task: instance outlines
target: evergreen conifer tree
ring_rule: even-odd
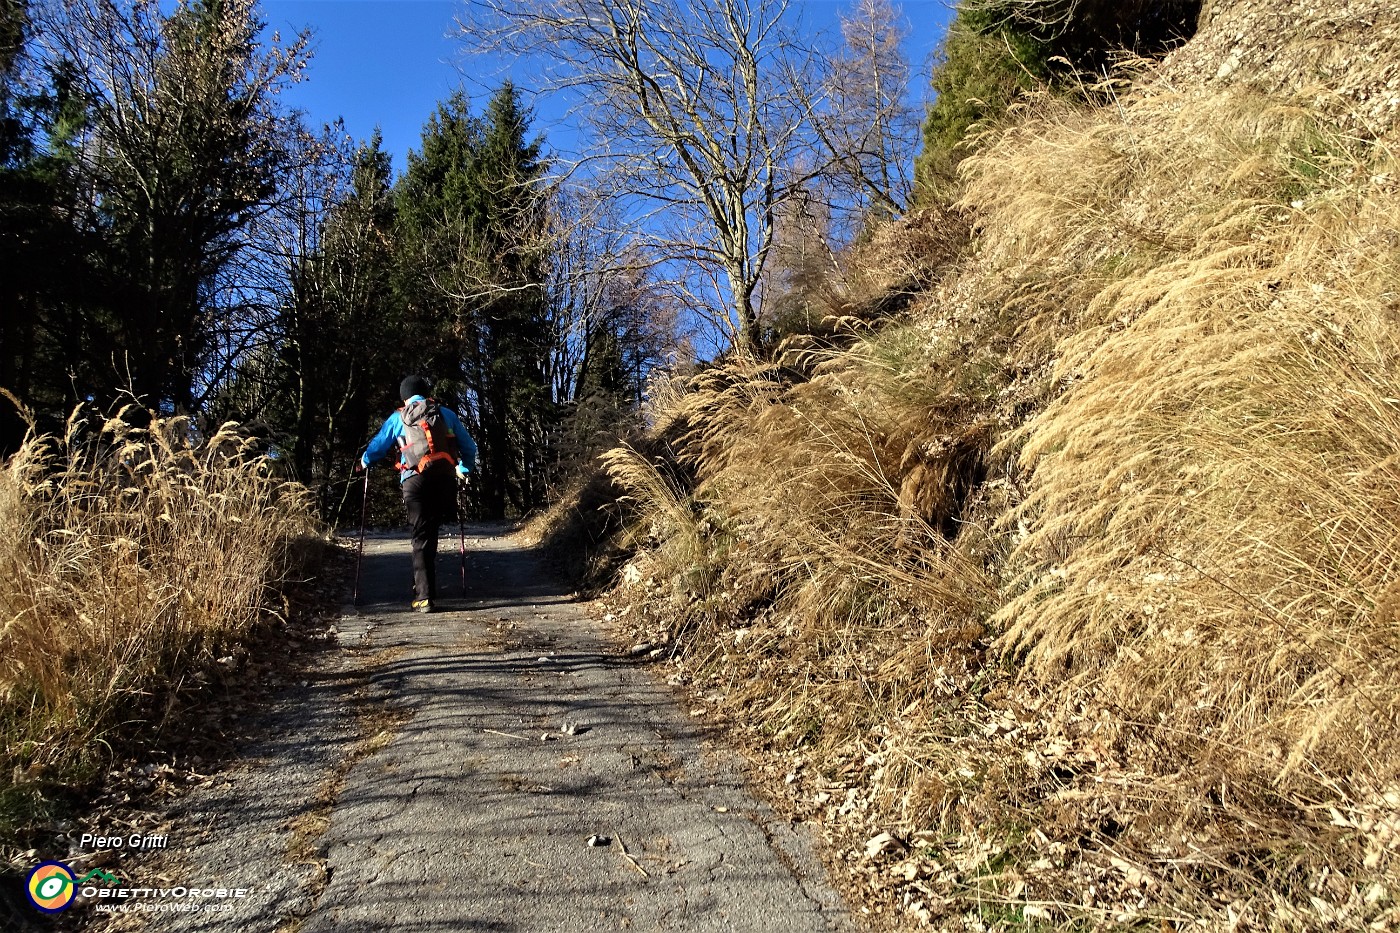
[[[84,200],[98,208],[84,220],[103,246],[95,257],[108,280],[100,314],[86,315],[104,372],[95,373],[88,392],[101,400],[128,386],[148,404],[195,411],[205,388],[203,368],[215,338],[233,326],[221,287],[246,254],[243,237],[254,219],[270,209],[278,178],[290,158],[285,121],[275,105],[275,92],[301,68],[305,38],[286,47],[261,45],[255,0],[187,0],[166,11],[156,4],[94,4],[61,0],[43,30],[50,60],[71,62],[91,120],[78,147],[86,190]]]
[[[460,91],[439,107],[424,130],[422,153],[410,153],[407,171],[396,190],[400,218],[405,324],[425,370],[436,375],[443,401],[457,401],[479,445],[481,462],[478,489],[482,513],[489,519],[526,511],[544,501],[548,428],[555,418],[546,375],[547,361],[557,336],[550,332],[544,294],[545,262],[541,143],[528,137],[530,115],[509,82],[494,94],[483,117],[475,117]]]

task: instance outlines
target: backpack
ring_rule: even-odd
[[[443,460],[455,466],[460,452],[456,436],[448,427],[435,400],[428,398],[409,402],[400,412],[403,423],[403,432],[399,439],[402,460],[397,467],[402,471],[410,470],[420,473],[433,462]]]

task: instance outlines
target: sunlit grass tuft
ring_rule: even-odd
[[[151,418],[133,407],[103,422],[75,410],[62,437],[30,433],[0,471],[0,729],[4,750],[0,781],[34,779],[80,780],[108,760],[114,742],[159,736],[177,694],[205,679],[218,660],[227,657],[277,604],[278,589],[306,555],[306,541],[321,535],[304,489],[277,477],[266,457],[232,423],[203,438],[185,418]]]

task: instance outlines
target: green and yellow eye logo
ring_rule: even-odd
[[[42,862],[31,871],[27,881],[27,894],[34,906],[45,913],[58,913],[70,906],[76,895],[76,883],[72,870],[61,862]]]

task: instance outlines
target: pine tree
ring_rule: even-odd
[[[422,153],[410,153],[407,171],[397,188],[406,326],[427,372],[437,375],[439,398],[452,402],[445,388],[451,388],[480,448],[479,495],[483,514],[489,518],[524,512],[544,502],[548,431],[555,418],[547,376],[549,356],[558,337],[549,327],[544,291],[547,249],[544,245],[541,142],[527,137],[530,117],[513,85],[507,84],[494,94],[483,117],[475,117],[460,91],[439,107],[424,130]]]
[[[504,479],[504,492],[519,513],[544,503],[548,430],[555,419],[547,374],[548,356],[559,335],[550,332],[544,291],[545,269],[542,242],[543,202],[539,183],[545,169],[540,159],[540,142],[527,140],[529,118],[513,85],[507,83],[490,99],[484,120],[484,136],[474,186],[480,197],[476,235],[484,259],[493,267],[495,288],[478,310],[484,367],[478,389],[484,441],[494,473]]]
[[[203,367],[216,335],[229,324],[220,303],[222,278],[236,269],[245,249],[241,237],[253,219],[270,208],[279,174],[289,159],[283,121],[274,104],[275,92],[301,67],[304,38],[285,48],[260,46],[255,0],[185,0],[166,13],[156,3],[94,4],[65,0],[45,35],[51,58],[73,61],[92,122],[80,147],[90,203],[98,206],[89,228],[107,246],[97,255],[111,284],[101,314],[88,317],[100,340],[106,372],[95,375],[91,393],[103,398],[127,384],[148,403],[193,411],[202,391]]]
[[[325,335],[318,342],[318,353],[332,351],[335,364],[320,390],[325,400],[325,442],[320,449],[320,475],[326,483],[344,472],[357,454],[365,429],[375,415],[375,402],[387,384],[397,385],[399,374],[411,364],[409,347],[402,337],[402,311],[393,288],[395,227],[398,220],[393,197],[391,157],[382,147],[382,135],[378,131],[355,153],[349,197],[333,210],[322,244],[325,251],[325,293],[338,325],[334,336]]]
[[[46,89],[34,91],[41,77],[25,52],[31,28],[27,3],[7,0],[0,4],[0,249],[5,271],[0,277],[0,386],[12,391],[51,425],[62,420],[79,396],[74,388],[89,385],[94,341],[90,324],[100,298],[110,290],[102,287],[92,260],[101,242],[79,222],[90,214],[77,184],[79,148],[74,142],[87,128],[87,106],[76,89],[79,81],[70,63],[53,64]],[[14,409],[0,405],[0,449],[10,449],[22,434],[25,426]]]
[[[444,379],[456,390],[458,401],[465,401],[463,359],[475,343],[472,310],[476,302],[475,265],[468,222],[472,199],[470,174],[482,136],[479,118],[471,114],[469,101],[459,90],[439,105],[422,130],[422,150],[408,152],[407,169],[393,188],[396,214],[396,287],[403,314],[402,339],[411,350],[413,371],[437,378],[439,395],[445,395]]]
[[[393,290],[395,209],[392,196],[390,155],[383,150],[379,131],[346,158],[344,188],[323,215],[315,250],[299,262],[293,273],[290,318],[280,355],[288,381],[286,392],[287,410],[280,420],[292,428],[291,461],[298,479],[320,492],[323,512],[333,520],[343,497],[343,486],[386,386],[397,386],[401,372],[409,363],[409,350],[400,336],[400,309]]]

